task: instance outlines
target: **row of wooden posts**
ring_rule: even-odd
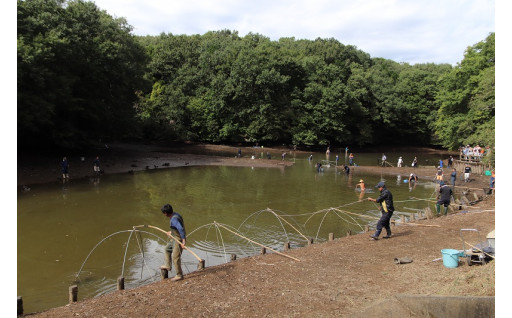
[[[78,298],[78,285],[73,285],[69,287],[69,304],[77,302]],[[434,218],[431,210],[428,206],[425,210],[417,212],[418,218],[419,219],[426,217],[428,219]],[[415,213],[411,213],[408,221],[405,215],[400,215],[400,222],[404,224],[410,221],[416,221]],[[18,296],[17,308],[18,315],[23,315],[23,300],[21,296]],[[117,290],[125,290],[124,277],[120,276],[117,280]],[[169,278],[169,270],[161,268],[161,280]],[[205,267],[205,260],[201,259],[198,263],[197,269],[202,271]],[[284,242],[284,251],[287,251],[291,249],[290,242]],[[328,233],[328,241],[333,241],[335,238],[333,233]],[[262,247],[259,254],[263,255],[267,253],[267,249],[264,247]],[[370,226],[365,224],[364,231],[365,233],[370,231]],[[231,254],[231,261],[235,261],[237,258],[237,254]],[[313,245],[313,238],[308,238],[308,245]],[[351,230],[348,230],[346,234],[347,238],[353,234]],[[391,222],[391,226],[395,226],[395,222],[393,219]]]

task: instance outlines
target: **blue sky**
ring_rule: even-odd
[[[226,29],[238,31],[241,37],[251,32],[266,36],[273,40],[277,40],[282,37],[294,37],[298,39],[334,38],[346,45],[353,45],[375,57],[383,57],[397,62],[418,63],[448,63],[454,65],[462,60],[464,52],[467,47],[485,39],[488,34],[495,31],[495,0],[367,0],[363,1],[351,0],[262,0],[258,1],[234,0],[181,0],[95,0],[96,5],[113,16],[126,18],[129,24],[134,27],[134,35],[157,35],[161,33],[184,34],[203,34],[207,32]]]

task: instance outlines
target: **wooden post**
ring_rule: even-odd
[[[405,215],[400,215],[401,223],[406,223]]]
[[[286,251],[290,250],[290,242],[285,242],[284,245],[284,251]]]
[[[236,254],[231,254],[231,261],[235,261],[237,257]]]
[[[204,269],[205,267],[205,261],[204,259],[200,259],[202,260],[198,262],[198,264],[197,269],[200,270]]]
[[[413,221],[415,220],[415,218],[414,214],[411,213],[410,216],[410,220]]]
[[[17,315],[23,315],[23,300],[21,296],[18,296],[17,299]]]
[[[351,236],[352,232],[351,234],[351,230],[348,230],[346,235],[347,237]]]
[[[77,301],[78,290],[78,286],[77,285],[73,285],[69,287],[69,303],[72,303]]]
[[[328,239],[329,241],[333,241],[334,239],[334,234],[333,233],[329,233],[329,238]]]
[[[260,254],[262,255],[266,254],[266,249],[267,248],[263,247],[262,246]]]
[[[163,280],[168,278],[168,271],[169,273],[168,269],[160,267],[162,268],[160,268],[161,272],[161,279]]]
[[[313,238],[309,238],[308,241],[308,245],[312,245],[313,243]]]
[[[365,227],[364,232],[369,232],[369,225],[365,225]]]
[[[117,283],[117,290],[124,290],[124,277],[120,276],[119,278],[118,276]]]

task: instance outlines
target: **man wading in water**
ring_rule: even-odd
[[[161,268],[170,271],[172,267],[171,264],[171,256],[172,258],[172,262],[176,270],[176,276],[170,280],[173,281],[178,281],[183,279],[183,274],[181,266],[181,256],[183,248],[186,243],[186,235],[184,223],[182,216],[175,212],[170,204],[165,204],[161,209],[163,214],[170,218],[170,225],[171,231],[167,232],[182,242],[180,243],[173,239],[168,243],[165,249],[165,264]]]
[[[382,238],[391,238],[390,220],[394,211],[393,200],[391,192],[386,188],[385,183],[381,181],[376,186],[381,193],[379,197],[375,199],[369,197],[368,200],[374,202],[380,203],[382,207],[379,207],[381,211],[382,215],[377,224],[376,228],[376,232],[370,236],[372,240],[377,240],[381,232],[383,227],[386,229],[387,235]]]

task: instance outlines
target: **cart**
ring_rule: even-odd
[[[494,248],[490,247],[488,243],[483,240],[480,232],[476,229],[461,229],[460,232],[463,248],[463,257],[465,257],[468,266],[472,266],[474,264],[480,264],[484,265],[488,263],[491,259],[490,255],[494,255]],[[473,247],[469,247],[469,249],[466,249],[466,243],[464,237],[464,232],[475,232],[480,242]]]

